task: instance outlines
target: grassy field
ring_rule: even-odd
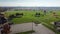
[[[40,23],[41,22],[42,23],[49,28],[54,31],[55,31],[54,27],[55,26],[50,23],[57,21],[59,21],[60,20],[60,11],[55,11],[57,15],[58,15],[59,18],[55,18],[53,15],[53,13],[54,11],[50,12],[51,11],[47,11],[46,15],[44,16],[43,17],[44,13],[43,11],[26,11],[22,10],[24,11],[9,11],[5,12],[6,17],[8,17],[10,15],[18,13],[23,13],[24,15],[20,18],[13,18],[12,22],[14,22],[16,24],[25,23],[32,22],[36,22]],[[40,17],[35,17],[36,12],[41,13]]]

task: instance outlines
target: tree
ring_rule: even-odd
[[[46,15],[46,10],[44,10],[44,15]]]

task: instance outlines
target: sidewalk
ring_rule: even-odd
[[[32,30],[32,29],[33,26],[33,31],[34,29],[35,31],[36,32],[31,34],[56,34],[54,32],[47,28],[41,24],[38,24],[38,26],[35,26],[34,22],[33,25],[32,27],[32,24],[32,23],[22,23],[24,24],[20,24],[12,25],[11,32],[12,30],[11,34],[20,33],[18,32],[23,32],[27,31]]]

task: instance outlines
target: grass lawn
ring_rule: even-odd
[[[41,23],[39,22],[43,22],[44,25],[48,27],[52,30],[54,31],[55,30],[53,25],[50,23],[52,22],[60,20],[60,11],[56,11],[56,14],[59,15],[59,18],[56,18],[52,15],[54,14],[49,11],[47,13],[44,17],[43,14],[44,16],[44,12],[42,11],[26,11],[22,10],[24,11],[9,11],[5,12],[6,17],[8,17],[10,15],[18,13],[22,13],[25,14],[21,17],[23,18],[13,18],[12,22],[16,23],[15,24],[25,23],[32,22],[36,22],[34,21]],[[41,13],[40,17],[35,17],[36,12]]]
[[[15,34],[30,34],[36,32],[33,30],[31,30],[29,31],[17,33]]]

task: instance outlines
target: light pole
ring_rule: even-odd
[[[32,30],[33,32],[33,21],[32,23]],[[32,31],[31,33],[32,34]]]

